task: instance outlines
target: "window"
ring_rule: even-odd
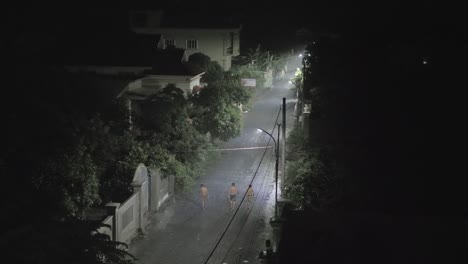
[[[165,39],[165,45],[166,47],[171,46],[175,46],[175,40],[171,39]]]
[[[186,48],[189,49],[197,49],[198,47],[198,41],[194,39],[190,39],[186,41]]]

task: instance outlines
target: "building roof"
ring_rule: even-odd
[[[85,40],[85,43],[70,43],[70,49],[64,55],[65,63],[69,65],[84,65],[107,66],[152,66],[151,54],[157,50],[161,35],[140,35],[133,32],[126,32],[122,34],[107,33],[91,36]]]
[[[192,63],[187,62],[185,51],[184,49],[170,47],[163,50],[156,50],[153,54],[153,68],[150,74],[157,75],[173,75],[194,76],[203,72],[191,64]]]
[[[65,65],[86,66],[109,66],[140,67],[152,67],[151,71],[146,72],[147,74],[162,75],[194,76],[203,72],[197,69],[187,62],[186,54],[184,49],[172,48],[162,49],[158,45],[161,39],[161,35],[153,35],[139,34],[129,31],[123,32],[111,32],[99,34],[91,34],[86,38],[77,38],[69,42],[69,50],[65,51],[64,55]]]

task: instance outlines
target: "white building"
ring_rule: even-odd
[[[157,34],[161,35],[164,40],[166,46],[174,45],[175,47],[185,49],[188,56],[192,54],[200,52],[210,57],[212,61],[217,61],[223,68],[226,71],[231,68],[231,61],[233,56],[239,56],[239,43],[241,27],[232,25],[232,23],[223,23],[223,21],[215,21],[216,27],[204,22],[201,18],[195,18],[189,22],[187,17],[181,20],[182,14],[175,15],[160,11],[134,11],[130,13],[130,28],[134,33],[148,35]]]
[[[205,73],[194,68],[189,64],[187,62],[187,56],[183,49],[171,48],[172,47],[162,50],[155,50],[152,57],[153,61],[153,67],[144,77],[137,79],[132,82],[122,91],[121,96],[125,93],[127,96],[131,95],[130,97],[134,100],[144,99],[144,98],[161,90],[170,84],[171,84],[183,90],[186,96],[192,94],[193,90],[196,86],[200,86],[200,82],[201,76]]]
[[[152,95],[160,91],[169,85],[173,85],[183,91],[185,96],[188,97],[194,92],[199,91],[201,85],[200,80],[202,76],[205,72],[196,69],[191,65],[187,63],[187,55],[185,54],[185,50],[171,47],[167,48],[167,49],[155,50],[153,54],[153,67],[144,77],[136,79],[128,84],[117,97],[120,98],[125,98],[129,113],[129,126],[132,127],[132,117],[134,110],[138,109],[138,102],[143,101]]]
[[[151,74],[139,79],[129,83],[118,97],[123,96],[125,93],[131,100],[143,100],[149,96],[161,90],[170,84],[172,84],[184,91],[186,96],[192,93],[195,87],[200,86],[200,79],[204,72],[192,75],[165,75]]]

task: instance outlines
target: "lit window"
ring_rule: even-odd
[[[197,49],[198,47],[198,41],[194,39],[190,39],[186,41],[186,48],[189,49]]]
[[[175,46],[175,40],[171,39],[165,39],[165,44],[166,48],[168,46]]]

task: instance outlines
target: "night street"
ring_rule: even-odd
[[[265,250],[265,240],[272,239],[272,231],[268,221],[274,214],[275,183],[274,179],[275,161],[273,149],[274,144],[267,134],[258,132],[257,128],[262,128],[271,132],[280,109],[283,96],[291,100],[294,96],[293,91],[288,89],[287,81],[282,81],[273,88],[258,97],[252,111],[244,114],[244,126],[241,136],[223,144],[220,158],[207,170],[206,175],[201,176],[193,187],[192,192],[186,195],[178,195],[161,210],[153,216],[143,238],[137,238],[130,246],[130,252],[138,258],[140,263],[205,263],[213,249],[215,250],[207,263],[260,263],[258,256],[261,250]],[[239,193],[236,206],[238,210],[229,211],[228,191],[232,182],[236,183]],[[209,195],[207,207],[203,212],[201,205],[198,190],[201,183],[208,187]],[[252,179],[255,194],[251,210],[246,199],[240,204],[248,185]],[[288,128],[294,123],[293,115],[294,103],[287,103],[287,116]],[[218,245],[217,244],[232,217],[235,217]],[[273,134],[276,138],[277,130]],[[263,148],[268,144],[269,148]]]
[[[174,1],[141,1],[100,6],[87,4],[59,6],[10,4],[5,8],[3,37],[0,42],[5,68],[0,145],[0,176],[2,185],[0,246],[6,263],[37,264],[260,264],[467,263],[468,216],[464,146],[466,139],[464,105],[466,35],[461,6],[430,1],[296,1],[292,3],[240,1]]]

